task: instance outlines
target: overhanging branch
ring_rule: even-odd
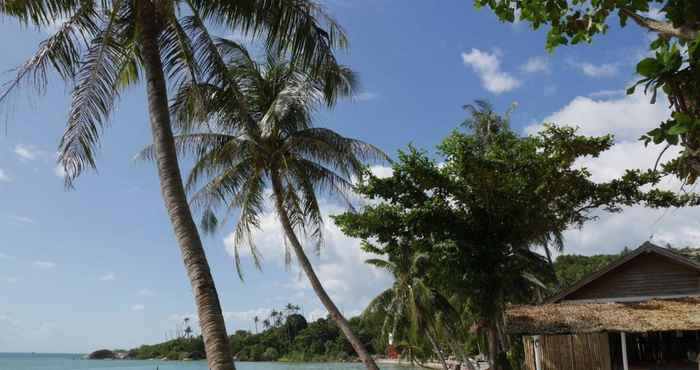
[[[675,27],[672,23],[653,19],[639,14],[628,8],[624,7],[620,9],[620,13],[629,17],[640,26],[649,30],[660,34],[678,38],[687,41],[695,39],[698,35],[699,31],[688,27]]]

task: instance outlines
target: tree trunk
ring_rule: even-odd
[[[499,361],[499,349],[498,341],[499,343],[498,335],[498,331],[494,324],[490,322],[487,328],[488,350],[488,358],[491,370],[499,370],[501,369]]]
[[[209,367],[212,370],[235,370],[220,304],[215,286],[196,225],[189,208],[180,173],[170,120],[166,84],[158,44],[159,31],[155,23],[156,16],[152,1],[141,0],[136,2],[138,8],[137,20],[141,33],[141,50],[147,83],[148,106],[156,160],[163,198],[182,256],[192,288],[195,300]]]
[[[449,369],[448,365],[440,348],[436,340],[430,332],[428,330],[427,335],[429,340],[434,350],[437,354],[440,361],[442,365],[444,370],[449,370]]]
[[[273,169],[271,176],[276,207],[280,221],[297,257],[298,261],[308,278],[312,287],[331,317],[341,330],[354,349],[358,356],[369,370],[379,370],[374,360],[369,354],[361,341],[355,335],[352,331],[348,322],[325,291],[304,251],[302,246],[297,237],[284,207],[283,201],[284,191],[279,174]]]

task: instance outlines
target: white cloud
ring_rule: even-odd
[[[54,167],[53,171],[56,176],[60,178],[64,178],[66,177],[66,173],[65,168],[61,165],[59,164]]]
[[[13,260],[16,259],[12,256],[0,252],[0,260]]]
[[[375,176],[381,178],[386,178],[392,176],[393,172],[393,170],[391,167],[379,165],[374,165],[376,166],[371,166],[369,170]]]
[[[586,97],[577,97],[560,110],[546,118],[545,122],[579,125],[581,134],[592,135],[615,134],[618,141],[611,149],[605,152],[598,159],[588,158],[579,161],[577,165],[587,167],[595,181],[607,181],[622,175],[625,169],[647,169],[653,166],[661,150],[661,146],[644,147],[643,143],[637,140],[639,136],[653,128],[669,116],[670,112],[664,103],[650,104],[648,97],[640,93],[633,95],[620,97],[613,93],[599,95],[611,97],[607,99],[593,99]],[[626,246],[633,249],[650,238],[655,243],[663,245],[667,243],[678,246],[700,246],[700,207],[660,210],[637,206],[625,208],[622,213],[615,214],[599,213],[599,219],[588,223],[580,230],[573,229],[566,232],[565,253],[591,254],[600,253],[617,253]],[[669,177],[660,184],[661,188],[677,191],[681,185],[677,179]],[[680,149],[676,147],[666,152],[665,159],[673,158]],[[535,132],[540,126],[532,125],[525,130],[530,133]]]
[[[553,123],[558,125],[579,126],[581,134],[598,136],[612,133],[618,141],[635,141],[643,134],[657,126],[662,121],[669,117],[670,111],[666,105],[662,103],[664,97],[659,97],[657,104],[650,104],[650,97],[639,91],[632,95],[606,99],[596,99],[580,96],[575,98],[560,110],[545,118],[542,122]],[[526,132],[531,134],[539,130],[541,125],[537,124],[526,127]]]
[[[539,56],[535,57],[532,57],[527,60],[525,64],[520,67],[521,71],[528,73],[549,73],[550,71],[548,60],[545,57]]]
[[[0,169],[0,182],[10,182],[11,180],[11,178],[7,175],[3,169]]]
[[[270,315],[271,309],[267,308],[259,308],[243,311],[224,311],[223,314],[225,321],[235,321],[238,323],[247,323],[253,320],[253,318],[257,316],[258,318],[262,319]]]
[[[23,216],[14,215],[9,217],[16,222],[27,224],[34,224],[35,222],[35,220],[29,217]]]
[[[33,145],[17,144],[15,147],[14,152],[19,158],[20,160],[25,161],[29,161],[34,160],[40,157],[44,153]]]
[[[354,98],[356,101],[360,102],[374,100],[380,97],[379,93],[366,91],[365,92],[361,92],[355,95]]]
[[[145,306],[141,304],[135,304],[130,307],[131,311],[137,312],[138,311],[143,311],[145,308]]]
[[[597,65],[587,62],[582,62],[570,61],[569,63],[573,66],[578,69],[587,76],[595,78],[612,77],[618,74],[618,68],[616,64],[611,64],[609,63]]]
[[[8,283],[11,284],[13,284],[19,281],[19,279],[15,277],[6,277],[1,280],[3,280]]]
[[[156,294],[152,291],[152,290],[144,288],[145,289],[140,289],[137,293],[138,295],[143,296],[152,296]]]
[[[51,269],[55,267],[56,265],[56,263],[50,261],[46,261],[38,260],[33,262],[33,266],[34,266],[41,269]]]
[[[500,64],[500,53],[497,51],[490,53],[473,48],[469,53],[462,53],[461,56],[464,64],[472,68],[479,77],[484,88],[491,93],[498,94],[512,90],[521,85],[521,81],[515,78],[506,72],[501,71]]]
[[[377,257],[360,250],[360,241],[346,236],[340,230],[333,222],[329,215],[342,213],[345,209],[338,205],[321,200],[321,206],[325,222],[324,227],[324,243],[320,252],[320,257],[316,258],[310,242],[305,244],[309,247],[307,253],[320,280],[331,297],[342,310],[351,310],[362,309],[377,294],[390,285],[391,279],[386,273],[364,263],[365,259]],[[278,267],[285,264],[283,231],[274,212],[266,212],[260,220],[260,229],[253,237],[255,244],[267,263],[275,263]],[[289,273],[291,278],[298,277],[284,287],[292,290],[292,294],[300,292],[308,292],[309,305],[318,305],[317,300],[311,289],[306,276],[296,270],[295,259],[292,252],[292,259],[293,271]],[[234,248],[232,235],[228,235],[224,240],[227,252],[232,256]],[[242,246],[240,252],[244,261],[250,261],[250,253],[246,247]]]
[[[114,273],[110,272],[99,277],[99,280],[102,281],[112,281],[116,280],[116,276]]]

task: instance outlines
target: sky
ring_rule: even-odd
[[[163,206],[154,165],[133,160],[134,154],[150,142],[144,88],[136,87],[124,94],[103,136],[97,171],[83,174],[74,190],[66,191],[54,159],[68,110],[69,87],[54,80],[43,96],[26,91],[5,108],[0,140],[0,352],[86,352],[100,348],[127,348],[168,338],[184,317],[196,318],[190,287]],[[470,0],[329,0],[325,4],[350,35],[350,49],[339,53],[340,59],[359,73],[362,85],[355,98],[317,116],[316,124],[377,145],[391,155],[411,144],[429,152],[467,116],[461,106],[479,98],[491,101],[500,112],[517,102],[512,118],[513,128],[524,134],[534,134],[543,122],[580,126],[581,133],[593,135],[615,134],[617,145],[599,158],[581,161],[601,181],[620,175],[625,168],[649,168],[661,148],[646,148],[636,139],[670,114],[662,99],[652,106],[647,95],[624,96],[624,89],[635,81],[634,66],[648,51],[648,34],[633,25],[622,30],[615,26],[592,45],[563,47],[548,55],[544,48],[545,30],[533,31],[525,24],[503,24],[487,11],[477,11]],[[289,302],[301,305],[306,317],[315,318],[326,315],[303,275],[294,267],[285,269],[280,227],[271,214],[264,217],[256,241],[264,255],[263,271],[256,271],[244,253],[245,282],[238,279],[231,256],[230,226],[203,240],[216,283],[229,331],[253,329],[252,316],[263,316]],[[650,239],[660,244],[698,245],[700,209],[652,210],[634,207],[614,215],[604,215],[581,230],[567,231],[565,252],[581,254],[614,253]],[[370,299],[392,283],[389,276],[362,263],[370,257],[359,249],[359,242],[345,236],[328,220],[326,227],[326,242],[319,256],[309,254],[330,295],[347,316],[357,315]],[[2,18],[3,51],[0,55],[0,71],[9,71],[27,59],[49,31],[20,28],[14,21]],[[342,213],[342,205],[323,199],[324,214]],[[662,186],[677,191],[681,186],[676,180],[667,180]],[[375,167],[376,174],[390,174],[388,167]],[[10,72],[0,75],[3,81],[12,77]]]

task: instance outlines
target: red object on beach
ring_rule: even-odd
[[[396,349],[393,345],[389,345],[387,349],[387,357],[390,359],[397,359],[399,356],[399,354]]]

